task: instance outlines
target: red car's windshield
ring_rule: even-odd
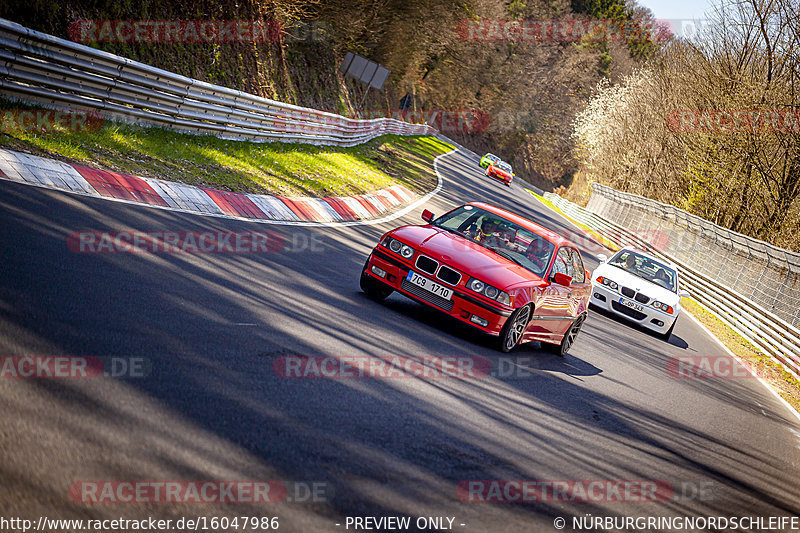
[[[467,205],[457,208],[434,221],[434,225],[450,230],[484,246],[498,254],[511,260],[536,274],[537,276],[544,277],[553,255],[555,247],[551,242],[523,227],[503,217],[474,206]]]

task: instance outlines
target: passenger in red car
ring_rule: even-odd
[[[527,248],[526,255],[530,261],[534,263],[538,269],[543,270],[546,268],[550,253],[550,248],[540,239],[534,239]]]

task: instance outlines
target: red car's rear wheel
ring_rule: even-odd
[[[542,343],[542,346],[553,353],[563,357],[568,353],[579,333],[586,318],[586,313],[580,315],[573,323],[570,328],[565,334],[560,344],[556,344]]]

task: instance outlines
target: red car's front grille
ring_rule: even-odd
[[[437,278],[448,283],[452,285],[457,285],[461,279],[461,274],[454,270],[448,267],[443,265],[440,269],[437,275]]]
[[[436,271],[438,264],[436,261],[421,254],[416,261],[416,267],[420,270],[428,274],[433,275]]]
[[[429,303],[446,311],[450,311],[455,303],[451,300],[445,299],[411,283],[404,279],[401,284],[401,288],[406,291]]]

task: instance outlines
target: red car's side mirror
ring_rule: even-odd
[[[553,277],[555,283],[568,287],[572,284],[572,277],[564,273],[556,272]]]
[[[425,209],[422,213],[422,219],[425,221],[430,223],[433,220],[434,216],[433,212],[429,210]]]

